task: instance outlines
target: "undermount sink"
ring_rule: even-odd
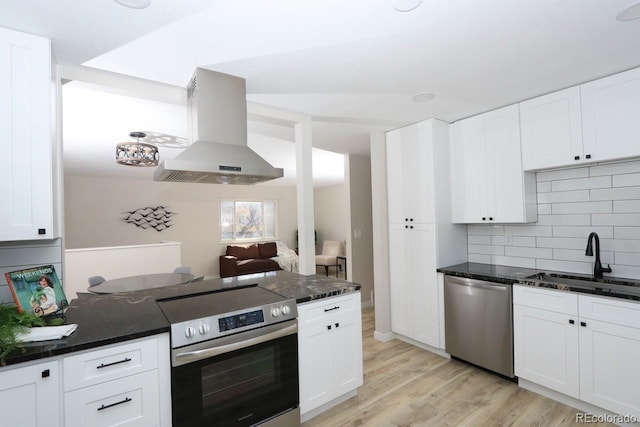
[[[533,280],[537,282],[561,285],[588,290],[599,293],[625,294],[627,295],[640,296],[640,283],[636,282],[605,278],[601,281],[597,281],[593,278],[553,273],[541,273],[529,276],[525,279]]]

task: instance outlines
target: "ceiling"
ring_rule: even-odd
[[[640,66],[640,20],[617,22],[616,15],[634,0],[426,0],[415,10],[404,13],[394,11],[391,0],[152,0],[149,9],[124,8],[112,0],[3,0],[0,4],[0,26],[50,37],[57,63],[65,65],[83,65],[184,87],[197,66],[246,78],[248,100],[310,114],[313,119],[313,146],[337,153],[369,154],[369,131],[385,130],[433,117],[452,122],[459,119],[624,70]],[[97,132],[98,127],[71,131],[73,125],[65,121],[65,167],[73,154],[66,138],[73,133],[83,136],[73,145],[92,145],[96,133],[109,138],[109,147],[135,130],[151,130],[186,137],[186,125],[166,126],[167,130],[159,130],[157,124],[140,120],[116,131],[114,121],[105,120],[108,130]],[[268,154],[287,139],[250,123],[250,144],[265,146]],[[414,103],[411,97],[424,92],[436,95],[428,102]],[[183,112],[166,110],[164,114],[181,119]],[[105,111],[102,119],[118,115]]]

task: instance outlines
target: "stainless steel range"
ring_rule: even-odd
[[[181,426],[300,426],[297,336],[297,302],[256,286],[250,286],[159,301],[160,308],[171,324],[172,394],[173,426]]]

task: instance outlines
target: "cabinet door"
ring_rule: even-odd
[[[349,309],[337,314],[335,318],[331,320],[333,323],[333,328],[329,332],[331,339],[333,373],[332,374],[335,378],[334,390],[335,396],[340,396],[355,389],[363,384],[362,334],[362,325],[360,297],[360,293],[356,293],[348,297],[352,304],[349,305]]]
[[[3,112],[0,116],[0,179],[0,198],[3,202],[0,211],[0,241],[50,239],[54,238],[53,219],[51,112],[50,88],[51,78],[50,42],[46,39],[0,28],[0,105]]]
[[[640,67],[632,70],[581,85],[583,128],[584,151],[585,157],[590,156],[593,161],[611,160],[632,157],[640,155],[640,145],[637,140],[640,133],[640,120],[638,120],[638,111],[640,111]]]
[[[454,221],[464,223],[478,223],[489,216],[487,204],[487,192],[488,178],[486,164],[486,155],[484,131],[484,117],[480,115],[454,123],[452,127],[452,174],[456,176],[452,181],[453,200]]]
[[[331,400],[331,376],[330,351],[330,345],[325,322],[306,322],[303,312],[299,312],[300,327],[298,336],[299,342],[299,366],[300,388],[300,409],[303,414]]]
[[[408,254],[411,264],[410,282],[412,286],[412,292],[410,297],[413,327],[412,338],[418,341],[437,348],[441,348],[440,339],[438,293],[436,254],[436,235],[435,224],[419,224],[411,231],[410,248]]]
[[[580,370],[581,374],[580,389],[580,398],[585,401],[620,414],[631,414],[640,417],[640,366],[637,359],[640,354],[640,329],[628,327],[610,323],[587,319],[581,319],[580,336]]]
[[[433,176],[433,143],[431,122],[427,121],[404,127],[387,133],[387,169],[389,222],[395,223],[406,222],[424,222],[431,223],[435,221],[434,195],[435,191]]]
[[[7,426],[34,427],[51,427],[60,425],[60,409],[63,405],[59,388],[60,384],[59,366],[57,361],[52,361],[31,366],[13,369],[6,371],[0,371],[0,417],[0,424]]]
[[[520,116],[523,171],[533,170],[571,165],[584,161],[583,153],[580,87],[573,87],[519,103]]]
[[[522,378],[579,399],[578,340],[578,317],[514,304],[514,367],[516,376]]]
[[[410,251],[410,238],[412,233],[412,229],[406,228],[411,226],[402,224],[389,224],[389,251],[390,273],[390,294],[391,328],[393,332],[407,336],[411,336],[413,324],[412,317],[413,313],[411,307],[413,303],[413,292],[411,265],[412,259]]]

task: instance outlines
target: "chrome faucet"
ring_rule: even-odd
[[[609,264],[605,267],[602,267],[600,259],[600,253],[599,238],[597,233],[591,232],[588,237],[588,243],[586,248],[585,255],[589,256],[593,256],[593,251],[592,240],[595,239],[595,248],[596,250],[593,276],[596,281],[602,281],[604,272],[610,273],[612,270]]]

